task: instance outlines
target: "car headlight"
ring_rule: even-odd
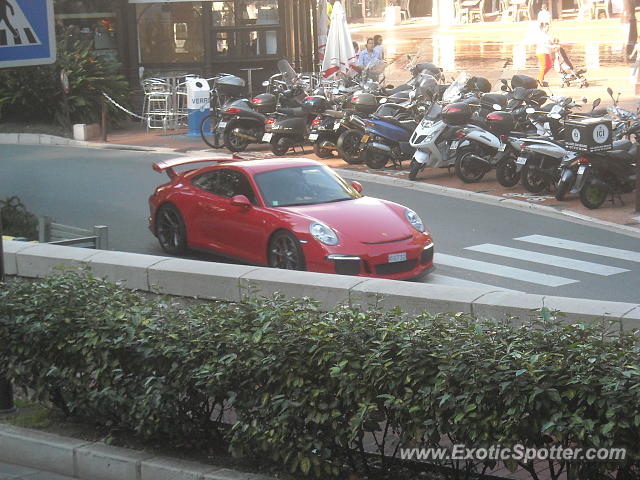
[[[410,209],[406,209],[404,213],[408,221],[414,228],[420,232],[424,232],[425,228],[423,223],[421,219],[417,213]]]
[[[326,225],[322,223],[318,222],[313,222],[309,227],[309,231],[314,238],[320,242],[327,245],[338,245],[338,238],[334,231]]]

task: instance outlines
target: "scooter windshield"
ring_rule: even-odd
[[[467,83],[471,77],[468,72],[461,72],[454,81],[445,91],[443,94],[442,99],[445,103],[452,103],[457,101],[461,98],[463,90]]]

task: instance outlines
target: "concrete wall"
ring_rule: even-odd
[[[348,303],[354,306],[389,309],[397,306],[407,313],[433,312],[463,312],[490,318],[516,317],[513,321],[517,323],[526,321],[535,314],[533,310],[544,307],[564,312],[566,321],[587,320],[620,320],[623,329],[640,328],[640,305],[509,292],[494,288],[465,288],[369,278],[272,269],[261,267],[217,263],[156,256],[14,241],[4,241],[5,274],[30,278],[42,278],[55,272],[57,266],[75,267],[88,266],[95,276],[122,283],[128,288],[165,294],[212,299],[239,300],[248,293],[269,296],[276,291],[290,297],[311,297],[319,301],[323,307],[330,308],[339,303]]]

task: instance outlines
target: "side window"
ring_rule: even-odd
[[[217,194],[217,186],[219,182],[220,172],[219,170],[212,171],[206,172],[194,178],[191,182],[194,186],[201,189],[211,193]]]
[[[246,176],[240,172],[234,170],[224,169],[206,172],[194,178],[191,183],[198,188],[202,189],[210,193],[227,198],[230,198],[236,195],[245,195],[253,205],[257,205],[257,201],[256,196]]]
[[[245,195],[253,205],[257,205],[257,201],[256,196],[248,180],[244,174],[238,171],[232,170],[225,171],[228,175],[224,177],[227,183],[228,181],[230,194],[229,197],[237,195]]]

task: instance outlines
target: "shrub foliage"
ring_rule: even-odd
[[[4,235],[19,237],[24,237],[30,240],[36,240],[38,237],[38,220],[36,216],[28,211],[18,197],[13,196],[4,200],[0,200],[0,214],[2,225],[2,231]]]
[[[129,84],[119,72],[120,65],[110,60],[93,54],[91,42],[77,40],[64,30],[57,38],[57,59],[55,63],[48,65],[0,70],[0,113],[3,120],[12,120],[46,122],[54,121],[68,128],[67,115],[67,104],[71,123],[94,123],[99,121],[103,91],[125,106],[129,104]],[[67,72],[69,81],[69,93],[66,100],[61,87],[60,73],[63,68]],[[124,118],[121,111],[112,109],[110,118],[115,121]]]
[[[325,313],[310,299],[249,298],[239,303],[208,302],[182,308],[165,299],[151,299],[80,272],[68,272],[33,282],[16,280],[2,286],[0,297],[0,360],[9,378],[72,415],[85,416],[113,429],[132,429],[142,438],[181,441],[196,445],[222,439],[236,455],[250,455],[296,474],[327,478],[351,472],[395,471],[400,447],[429,447],[453,443],[476,447],[495,445],[610,447],[627,448],[627,460],[614,463],[552,463],[554,475],[570,469],[571,478],[638,478],[640,439],[640,351],[637,337],[630,333],[607,334],[607,325],[561,325],[543,310],[538,321],[522,327],[455,314],[408,316],[399,312],[363,311],[342,306]],[[448,468],[451,478],[468,478],[495,466],[495,461],[441,461],[435,463]],[[235,419],[231,426],[224,424],[225,417]],[[520,462],[523,467],[532,470],[532,463]]]

